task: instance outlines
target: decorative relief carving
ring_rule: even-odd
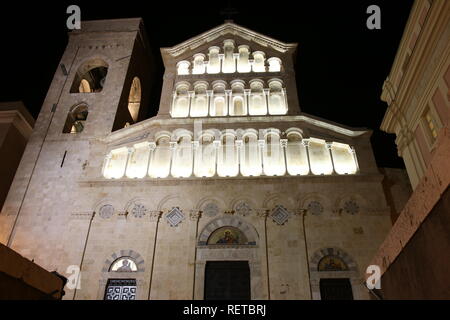
[[[184,215],[179,208],[175,207],[166,215],[167,222],[169,223],[171,227],[175,227],[184,220],[185,216]]]
[[[321,215],[319,214],[323,213],[324,209],[321,203],[318,201],[313,200],[313,201],[310,202],[307,207],[308,212],[312,214],[313,215]]]
[[[346,201],[344,204],[343,210],[347,213],[353,215],[357,214],[359,211],[359,207],[355,201],[353,200],[348,200],[350,201]]]
[[[203,212],[206,216],[211,217],[213,217],[219,214],[219,208],[217,204],[213,202],[208,202],[203,208]]]
[[[248,203],[244,201],[240,201],[235,207],[235,211],[238,215],[245,216],[249,215],[252,213],[252,209]]]
[[[131,211],[131,212],[135,218],[142,218],[146,213],[146,209],[144,205],[139,203],[135,203]]]
[[[275,223],[276,222],[279,225],[283,225],[288,220],[289,216],[290,216],[288,211],[283,206],[279,205],[278,205],[272,210],[271,217]]]

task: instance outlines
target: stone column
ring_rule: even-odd
[[[177,148],[178,143],[173,141],[172,140],[169,144],[171,156],[170,163],[169,172],[170,176],[172,172],[173,161],[175,153],[175,149]]]
[[[240,165],[241,167],[241,149],[243,145],[243,141],[241,140],[236,140],[235,143],[236,147],[236,151],[238,154],[238,162],[239,174],[240,172],[242,176]]]
[[[336,174],[335,168],[334,166],[334,162],[331,149],[332,147],[332,143],[330,142],[326,142],[326,148],[327,148],[329,152],[332,165],[332,174]]]
[[[153,158],[153,154],[155,149],[156,149],[156,143],[154,142],[149,142],[149,156],[147,164],[147,168],[146,175],[148,175],[151,162]]]
[[[265,144],[265,140],[261,139],[263,140],[258,140],[258,145],[260,153],[261,161],[261,175],[264,175],[264,152]]]
[[[308,174],[312,173],[311,172],[311,167],[309,153],[309,140],[303,139],[302,142],[304,144],[307,157],[308,165]]]
[[[284,159],[285,171],[285,175],[288,175],[287,166],[287,158],[286,151],[288,140],[289,139],[280,139],[280,143],[282,148],[282,152]]]
[[[218,149],[219,149],[221,145],[221,141],[214,140],[213,143],[213,144],[215,151],[215,176],[218,176],[217,165],[218,167]]]
[[[265,106],[266,115],[269,114],[268,107],[269,103],[268,102],[270,92],[268,91],[271,91],[267,88],[265,89],[263,89],[263,94]]]
[[[154,229],[150,229],[154,233],[151,235],[149,235],[149,239],[153,239],[153,241],[149,241],[149,244],[147,254],[147,259],[149,267],[145,269],[148,276],[149,281],[148,284],[148,294],[147,296],[148,300],[153,298],[157,298],[157,294],[153,293],[152,292],[153,273],[155,268],[155,260],[157,247],[158,235],[158,229],[160,220],[163,212],[161,211],[150,211],[149,216],[150,222],[154,222]]]
[[[262,272],[265,284],[266,284],[265,289],[266,293],[265,294],[266,299],[271,300],[270,273],[269,254],[268,250],[267,227],[267,219],[269,215],[270,211],[264,208],[262,208],[257,210],[257,216],[263,220],[264,233],[261,234],[260,241],[261,245],[259,245],[265,249],[260,251],[263,252],[261,262],[262,260],[263,271],[265,268],[265,272]]]
[[[208,90],[206,91],[207,97],[208,112],[208,116],[212,116],[211,111],[211,106],[213,102],[213,90]]]
[[[199,221],[201,217],[201,211],[197,210],[191,210],[189,214],[190,228],[190,241],[192,244],[191,249],[192,247],[192,259],[189,264],[189,268],[193,270],[191,270],[192,277],[191,281],[192,285],[192,300],[198,299],[195,294],[196,281],[199,281],[199,274],[197,274],[197,251],[198,235],[198,231]]]

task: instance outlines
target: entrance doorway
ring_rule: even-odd
[[[205,273],[204,300],[251,300],[250,277],[250,270],[248,261],[206,261]]]
[[[349,278],[331,278],[333,279],[322,278],[320,281],[320,292],[322,300],[353,300],[352,287]]]

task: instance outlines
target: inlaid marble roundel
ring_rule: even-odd
[[[209,202],[211,203],[206,204],[203,209],[203,213],[208,216],[211,217],[212,217],[218,214],[219,212],[219,207],[213,202]]]
[[[113,215],[114,211],[114,207],[112,205],[106,204],[108,205],[104,205],[99,209],[99,213],[100,217],[105,218],[109,218]]]
[[[235,208],[236,213],[240,215],[245,216],[249,215],[252,211],[251,207],[250,206],[247,202],[241,201],[243,202],[238,203]]]
[[[351,200],[344,202],[344,208],[343,208],[346,213],[351,214],[353,215],[358,213],[359,211],[359,207],[355,201]]]
[[[314,215],[318,215],[322,213],[324,209],[321,203],[317,201],[312,201],[308,204],[307,209],[310,213]]]
[[[146,213],[146,209],[144,205],[137,203],[133,206],[132,211],[132,213],[134,217],[138,218],[142,218],[145,214]]]

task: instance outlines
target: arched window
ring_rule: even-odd
[[[94,59],[86,62],[81,65],[78,69],[74,78],[70,91],[70,93],[93,93],[102,91],[105,81],[108,70],[108,64],[104,60],[100,59]]]
[[[140,105],[141,101],[141,85],[140,81],[138,77],[134,77],[132,83],[130,90],[128,101],[128,109],[132,118],[134,122],[137,122],[138,118]]]
[[[63,133],[79,133],[83,131],[88,114],[88,108],[86,104],[79,104],[79,105],[72,107],[70,112],[68,113],[65,124],[63,129]]]
[[[235,227],[229,226],[225,226],[220,228],[219,228],[212,233],[209,237],[207,241],[207,245],[245,245],[249,243],[245,235],[242,231]]]
[[[108,279],[106,286],[104,300],[136,300],[137,286],[136,279]],[[120,257],[112,263],[109,272],[120,273],[130,273],[137,272],[138,270],[136,263],[131,257]]]

